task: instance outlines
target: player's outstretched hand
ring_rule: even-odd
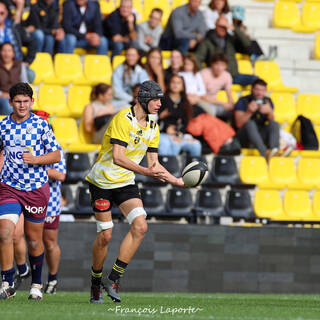
[[[166,175],[165,171],[161,170],[162,169],[157,168],[156,162],[154,162],[150,167],[146,168],[146,176],[149,176],[153,178],[158,179],[163,182],[167,181],[166,179]]]
[[[29,152],[26,152],[22,154],[22,158],[24,163],[29,164],[36,164],[36,157],[34,156]]]

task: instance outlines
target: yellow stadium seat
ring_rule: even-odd
[[[314,53],[315,59],[320,59],[320,33],[318,33],[316,37],[315,44]]]
[[[0,115],[0,120],[1,120],[7,116],[5,115]]]
[[[172,0],[172,10],[174,10],[176,8],[185,4],[187,4],[188,1],[186,0]]]
[[[102,15],[106,16],[108,15],[116,9],[115,6],[115,4],[113,0],[99,0],[100,10],[102,14]]]
[[[95,151],[100,151],[98,150],[102,147],[101,146],[100,144],[93,144],[91,143],[92,139],[92,136],[84,130],[84,127],[83,120],[80,121],[79,130],[79,137],[80,143],[86,145],[87,148],[95,148]]]
[[[33,91],[33,95],[34,103],[33,102],[32,110],[38,110],[38,100],[36,91],[34,85],[30,84],[31,87]]]
[[[121,64],[125,61],[125,56],[121,55],[116,55],[118,56],[114,56],[112,62],[112,69],[114,70]]]
[[[267,218],[273,220],[283,220],[284,218],[282,201],[279,192],[276,190],[268,190],[260,189],[256,191],[254,199],[254,210],[257,217],[262,218]]]
[[[70,112],[67,106],[66,99],[63,87],[56,85],[43,85],[39,87],[38,100],[39,109],[43,110],[47,112],[52,115],[63,116],[70,116]]]
[[[55,77],[54,69],[51,55],[48,53],[37,53],[35,58],[30,67],[35,73],[36,75],[35,79],[32,84],[39,84],[45,80],[52,79],[56,78]]]
[[[295,26],[300,24],[300,12],[297,3],[293,2],[280,1],[275,3],[274,7],[273,16],[273,23],[276,28],[291,28]]]
[[[86,55],[84,61],[84,71],[85,77],[89,83],[93,85],[96,84],[100,83],[104,83],[111,84],[112,69],[109,57],[108,56],[98,55]]]
[[[298,182],[296,173],[296,169],[294,161],[292,158],[274,157],[270,159],[269,168],[269,176],[272,183],[275,189],[282,189],[286,187],[291,187],[289,188],[298,189],[302,187]]]
[[[253,148],[241,148],[241,154],[245,156],[260,156],[260,154],[258,150]]]
[[[294,93],[298,91],[298,89],[293,87],[286,87],[283,83],[281,75],[279,66],[276,62],[272,61],[256,61],[255,66],[255,75],[263,79],[267,82],[268,86],[268,90],[270,90],[276,92],[283,92]]]
[[[85,79],[83,75],[82,65],[81,63],[80,56],[76,54],[65,54],[57,53],[54,58],[54,64],[56,79],[54,83],[62,85],[67,85],[73,83],[77,84],[79,83],[84,84],[86,83]],[[53,83],[51,82],[45,80],[45,83]]]
[[[320,160],[319,158],[315,159],[309,158],[300,158],[298,163],[297,172],[297,176],[300,182],[305,186],[309,186],[309,190],[316,187],[320,187]]]
[[[274,104],[274,110],[275,120],[280,123],[285,123],[285,122],[289,124],[293,123],[297,116],[296,111],[296,104],[294,96],[290,93],[273,93],[269,96]]]
[[[82,116],[83,112],[85,106],[90,103],[90,96],[92,88],[89,86],[72,86],[69,88],[67,102],[68,100],[68,106],[72,117],[79,118]]]
[[[297,115],[302,115],[310,119],[313,123],[318,124],[320,124],[320,95],[314,94],[299,94],[297,100]]]
[[[171,11],[171,6],[169,2],[169,0],[153,0],[151,1],[144,1],[144,14],[143,18],[144,20],[148,20],[150,14],[153,8],[159,8],[163,10],[162,20],[161,23],[164,28],[166,25],[170,15]]]
[[[228,98],[225,90],[220,90],[217,95],[216,99],[223,102],[227,102],[228,100]],[[238,96],[236,92],[232,91],[232,94],[233,102],[236,103],[238,99]]]
[[[303,4],[302,11],[301,21],[304,26],[314,28],[319,30],[320,28],[320,3],[312,2],[307,2]]]
[[[244,74],[253,74],[253,70],[252,66],[251,61],[247,60],[239,60],[237,61],[238,65],[238,69],[239,73]]]
[[[96,145],[91,145],[85,144],[80,141],[78,129],[76,121],[74,118],[63,117],[61,118],[52,118],[52,125],[54,132],[56,138],[62,147],[62,148],[67,150],[69,152],[90,152],[98,150]]]
[[[287,220],[292,221],[311,221],[316,220],[312,210],[311,203],[308,192],[299,190],[287,190],[284,195],[284,212]]]
[[[241,158],[239,174],[241,179],[243,183],[250,184],[254,184],[259,186],[264,185],[270,184],[269,176],[268,171],[266,160],[264,157],[260,156],[245,156]]]
[[[313,195],[312,207],[314,216],[317,221],[319,221],[320,219],[320,190],[317,190]]]

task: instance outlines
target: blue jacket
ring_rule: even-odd
[[[79,30],[82,20],[84,19],[85,24],[88,32],[93,32],[98,34],[102,37],[102,28],[100,7],[98,2],[94,1],[88,1],[86,10],[83,18],[80,11],[80,9],[75,0],[68,0],[64,2],[63,9],[63,15],[62,24],[64,31],[68,34],[73,34],[79,39],[83,39],[85,36],[85,34],[80,33]]]

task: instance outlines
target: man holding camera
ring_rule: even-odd
[[[252,89],[251,94],[240,98],[235,106],[235,123],[238,130],[237,135],[242,147],[253,147],[258,149],[261,155],[266,157],[268,159],[277,154],[279,150],[279,137],[280,131],[279,124],[274,121],[273,103],[270,98],[266,96],[267,88],[267,83],[261,79],[257,79],[252,85]]]

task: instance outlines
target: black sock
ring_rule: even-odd
[[[92,266],[91,273],[91,282],[93,286],[100,286],[102,277],[102,269],[100,270],[94,270]]]
[[[115,263],[114,264],[113,269],[112,269],[108,278],[112,281],[116,281],[117,280],[121,277],[122,277],[128,264],[118,259],[117,259]]]

